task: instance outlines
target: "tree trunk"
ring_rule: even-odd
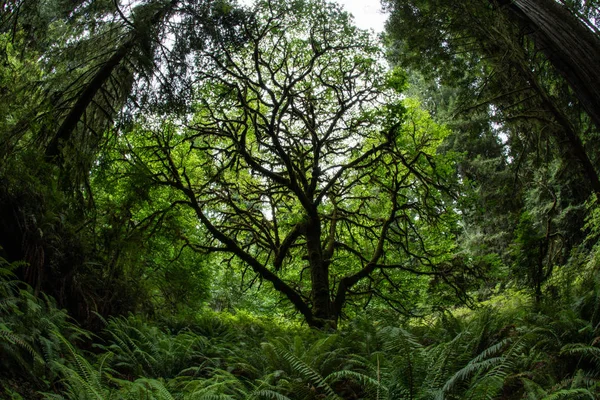
[[[321,228],[319,218],[310,218],[306,226],[306,234],[308,257],[311,276],[311,296],[313,321],[308,321],[310,325],[321,329],[330,327],[335,328],[337,320],[337,316],[333,315],[333,310],[331,306],[331,300],[330,296],[328,263],[324,258],[324,253],[321,242]]]
[[[114,71],[122,62],[134,44],[134,40],[129,40],[122,45],[98,71],[93,78],[81,93],[50,142],[46,148],[45,155],[46,159],[51,162],[58,163],[61,159],[61,149],[64,144],[70,140],[78,124],[86,110],[93,101],[97,94],[110,78]]]
[[[75,132],[79,122],[102,88],[107,86],[110,79],[119,66],[123,64],[127,57],[136,46],[143,46],[147,38],[144,36],[149,32],[140,32],[135,29],[130,34],[130,36],[97,71],[94,76],[80,92],[78,97],[49,143],[45,151],[45,156],[48,161],[59,164],[61,160],[61,149],[63,145],[71,140]],[[141,21],[139,25],[148,25],[151,27],[150,31],[163,22],[170,12],[177,4],[180,0],[172,0],[157,11],[146,21]]]
[[[593,32],[567,9],[553,0],[515,0],[507,7],[511,13],[520,19],[531,32],[531,36],[537,48],[545,54],[556,69],[565,79],[596,126],[600,129],[600,37]]]
[[[587,152],[580,138],[568,118],[556,105],[552,99],[543,89],[530,69],[522,63],[517,65],[523,77],[529,82],[531,87],[540,97],[544,106],[552,115],[557,123],[561,126],[563,134],[567,144],[567,151],[573,158],[577,160],[589,182],[596,196],[600,201],[600,179],[594,165]]]

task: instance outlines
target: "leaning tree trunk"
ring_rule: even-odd
[[[49,143],[46,147],[45,154],[46,159],[51,162],[59,163],[61,159],[61,147],[70,140],[79,122],[88,108],[93,102],[97,95],[106,84],[117,68],[120,66],[135,43],[135,40],[131,39],[123,44],[97,72],[93,78],[80,93],[77,100],[71,108]]]
[[[522,21],[529,30],[536,47],[545,54],[556,69],[565,79],[596,126],[600,129],[600,37],[592,31],[566,8],[553,0],[513,0],[507,9]]]
[[[45,152],[45,156],[47,160],[56,164],[61,163],[61,148],[73,138],[77,127],[89,108],[95,104],[100,104],[97,100],[102,90],[109,87],[111,78],[125,62],[136,47],[143,48],[149,39],[148,35],[161,24],[179,2],[179,0],[172,0],[160,8],[146,21],[137,21],[133,24],[151,28],[140,31],[134,28],[129,35],[128,39],[119,46],[108,60],[97,70],[93,77],[82,89],[59,127],[47,146]],[[123,104],[111,104],[110,109],[114,112]],[[103,110],[107,115],[110,111]],[[151,53],[146,55],[151,58]],[[128,95],[130,89],[126,89]]]

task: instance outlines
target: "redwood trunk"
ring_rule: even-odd
[[[45,156],[48,161],[57,163],[61,159],[60,154],[61,147],[71,139],[78,123],[91,103],[92,103],[97,94],[109,79],[115,70],[121,63],[133,45],[133,39],[121,46],[97,73],[84,90],[80,94],[78,99],[67,115],[46,149]]]
[[[77,100],[63,121],[45,150],[45,156],[48,161],[58,164],[61,160],[61,148],[72,139],[78,125],[88,108],[93,102],[100,90],[107,85],[107,83],[114,72],[123,62],[134,47],[139,45],[144,38],[140,33],[134,30],[128,40],[122,44],[96,73],[92,79],[80,93]],[[146,23],[153,27],[159,25],[169,13],[177,4],[179,0],[173,0],[155,13]]]
[[[598,128],[600,128],[600,38],[566,8],[553,0],[514,0],[509,7],[510,11],[527,25],[537,48],[545,54],[556,69],[568,83],[584,108]]]

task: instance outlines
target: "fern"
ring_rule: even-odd
[[[600,348],[580,343],[571,343],[571,344],[564,345],[560,351],[560,354],[564,354],[577,355],[584,359],[588,359],[593,361],[596,365],[596,367],[600,369]]]
[[[390,390],[397,395],[401,395],[409,399],[416,399],[424,375],[425,367],[424,348],[411,333],[404,329],[395,327],[387,327],[382,329],[378,332],[378,336],[382,339],[384,351],[393,353],[393,372],[391,377]]]
[[[140,378],[131,383],[122,382],[122,388],[120,392],[124,397],[129,398],[161,400],[176,400],[170,392],[160,380],[145,378]]]
[[[51,362],[51,367],[59,373],[62,377],[61,381],[66,388],[66,394],[69,399],[93,400],[101,400],[110,398],[110,394],[111,390],[104,384],[105,377],[103,371],[95,368],[84,358],[73,351],[71,355],[73,365],[69,366],[56,362]]]
[[[525,395],[527,399],[531,400],[535,400],[543,398],[547,395],[547,391],[538,384],[525,376],[519,376],[521,382],[525,391]]]
[[[32,358],[35,364],[43,365],[45,363],[43,358],[39,354],[32,346],[19,335],[9,330],[6,325],[0,324],[0,340],[12,345],[15,345],[25,350]],[[13,357],[19,357],[19,355],[13,353]]]
[[[457,372],[455,374],[451,379],[446,382],[442,389],[443,392],[452,392],[459,383],[468,379],[476,375],[484,373],[493,367],[499,366],[505,361],[505,357],[496,357],[476,362],[471,362]]]
[[[63,310],[58,309],[55,302],[52,298],[41,294],[38,298],[33,294],[33,290],[26,284],[15,281],[11,270],[14,264],[8,269],[0,266],[0,295],[6,296],[5,301],[0,304],[0,351],[2,355],[0,359],[0,368],[15,375],[29,376],[35,383],[41,387],[54,378],[52,374],[52,369],[46,368],[49,362],[60,360],[64,352],[68,350],[64,342],[77,342],[82,338],[91,338],[90,334],[69,321],[67,313]],[[0,265],[5,265],[6,261],[0,258]],[[65,337],[70,338],[65,341]]]
[[[347,370],[335,372],[326,377],[324,380],[330,384],[340,381],[353,381],[359,384],[369,394],[368,398],[374,398],[379,399],[381,395],[387,396],[388,392],[387,388],[382,385],[380,381],[369,376],[358,372]]]
[[[203,379],[191,379],[187,377],[181,377],[176,379],[176,386],[183,392],[188,393],[191,399],[210,398],[247,398],[249,395],[247,388],[233,375],[225,370],[217,369],[212,369],[210,377]]]
[[[549,400],[570,399],[589,399],[593,400],[596,399],[595,395],[587,389],[583,389],[563,389],[549,395],[543,398],[542,400]]]
[[[308,365],[293,354],[280,348],[275,348],[276,352],[291,365],[293,371],[300,373],[304,377],[315,387],[322,389],[329,398],[338,398],[333,390],[322,376]]]
[[[108,345],[98,345],[102,350],[114,352],[115,356],[115,366],[125,374],[137,377],[174,377],[189,365],[193,363],[197,364],[205,360],[204,350],[209,347],[208,341],[203,337],[187,332],[183,332],[176,335],[167,334],[156,327],[152,327],[134,318],[112,318],[104,331],[110,336]]]
[[[291,399],[277,392],[276,391],[263,389],[264,390],[258,390],[253,392],[251,395],[250,399],[261,399],[282,400],[289,400]]]

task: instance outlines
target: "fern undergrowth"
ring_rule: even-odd
[[[80,328],[47,296],[35,296],[31,288],[15,280],[11,265],[0,259],[0,398],[79,399],[273,399],[277,400],[360,399],[592,399],[600,397],[600,329],[592,311],[599,306],[582,302],[598,302],[599,296],[587,294],[584,299],[559,310],[535,310],[526,303],[511,308],[499,302],[459,316],[447,313],[428,322],[396,324],[358,318],[344,324],[336,334],[317,332],[302,327],[282,328],[257,318],[208,313],[184,321],[173,318],[151,320],[138,316],[108,318],[103,331],[94,335]]]

